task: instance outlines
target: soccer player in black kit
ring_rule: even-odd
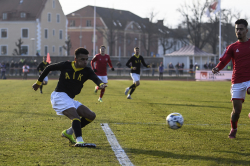
[[[107,86],[98,78],[91,68],[87,67],[88,57],[89,52],[84,48],[78,48],[75,52],[75,61],[69,62],[67,61],[54,64],[47,66],[38,79],[38,81],[31,87],[36,91],[42,83],[43,79],[46,77],[49,72],[57,70],[61,71],[58,83],[56,89],[52,92],[51,97],[51,103],[53,108],[58,115],[64,115],[68,117],[72,122],[72,127],[63,131],[62,136],[68,139],[76,147],[96,146],[91,144],[84,143],[82,136],[82,131],[81,129],[93,121],[96,117],[95,113],[85,106],[78,101],[74,100],[74,97],[80,93],[84,83],[89,79],[93,81],[101,89]],[[74,132],[76,140],[72,137]]]
[[[39,73],[40,76],[43,71],[49,64],[50,63],[46,62],[46,58],[48,57],[44,56],[43,58],[43,62],[42,62],[38,65],[37,70]],[[42,84],[40,86],[40,93],[42,93],[42,91],[43,85],[47,85],[48,81],[48,76],[46,76],[42,82]]]
[[[126,66],[130,68],[131,68],[131,70],[130,74],[133,80],[133,84],[131,86],[126,88],[125,91],[125,95],[129,94],[128,95],[127,98],[128,99],[132,99],[131,96],[134,91],[135,91],[136,87],[140,85],[140,70],[141,62],[145,67],[150,68],[150,65],[147,65],[144,60],[144,58],[140,55],[139,54],[139,49],[140,48],[136,47],[134,49],[135,54],[127,61]],[[128,93],[130,89],[131,89],[130,93],[128,94]]]

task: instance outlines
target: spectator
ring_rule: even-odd
[[[37,50],[36,55],[36,56],[40,56],[39,52]]]
[[[12,75],[13,77],[14,71],[14,62],[13,59],[10,63],[10,75]]]
[[[194,68],[196,69],[194,70],[199,70],[199,66],[196,62]]]
[[[151,68],[152,66],[152,76],[154,76],[156,66],[155,63],[152,63]]]
[[[10,73],[10,64],[8,60],[5,65],[6,67],[6,75],[9,75]]]
[[[23,72],[23,79],[27,79],[27,74],[29,73],[29,69],[30,69],[28,65],[25,63],[23,67],[22,66]]]
[[[211,69],[213,68],[212,62],[210,61],[208,65],[208,68]]]
[[[5,72],[6,74],[6,66],[4,62],[3,61],[0,65],[1,69],[1,79],[6,79]]]
[[[159,66],[159,80],[163,80],[163,77],[164,67],[162,63],[162,61]]]
[[[20,61],[18,63],[18,70],[19,76],[22,76],[22,73],[23,61],[21,58]]]
[[[208,68],[208,66],[207,61],[203,66],[206,71]]]
[[[15,62],[15,76],[17,76],[18,72],[18,62]]]
[[[174,71],[174,67],[172,63],[170,61],[169,66],[169,75],[172,76],[172,72]]]
[[[176,76],[179,76],[179,72],[180,64],[179,62],[175,65],[176,71]]]
[[[193,75],[194,72],[193,71],[193,66],[195,66],[191,63],[189,68],[189,72],[192,77]]]

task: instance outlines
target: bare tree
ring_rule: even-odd
[[[231,43],[235,41],[234,27],[232,25],[232,20],[240,18],[240,12],[234,12],[230,9],[222,9],[221,12],[221,36],[223,43],[227,43],[225,45],[231,44]],[[213,55],[218,53],[219,35],[219,17],[220,19],[219,13],[217,13],[213,15],[215,16],[209,18],[209,22],[205,24],[208,28],[210,33],[208,43],[212,48]]]
[[[147,56],[150,56],[150,54],[152,47],[156,47],[157,46],[158,34],[157,29],[154,23],[153,24],[153,20],[157,14],[152,11],[150,14],[149,18],[146,18],[144,22],[140,23],[142,24],[141,33],[141,39],[140,41],[142,45],[146,51],[147,52]]]
[[[22,50],[21,47],[24,42],[23,42],[21,38],[17,40],[19,41],[14,43],[16,44],[15,45],[17,46],[17,50],[16,47],[13,51],[13,55],[21,55],[22,54]]]
[[[68,35],[68,38],[65,42],[66,46],[65,44],[63,47],[67,52],[68,57],[70,55],[70,51],[72,47],[72,45],[70,37]]]
[[[171,33],[170,30],[166,29],[168,28],[161,27],[161,29],[159,29],[159,39],[160,45],[161,45],[163,50],[163,54],[167,54],[166,53],[167,50],[172,48],[176,43],[176,41],[173,37],[173,35],[171,38],[170,33]]]
[[[117,24],[114,20],[117,20],[115,13],[115,10],[113,9],[111,10],[109,10],[108,16],[109,14],[109,18],[110,19],[106,20],[105,24],[107,25],[107,29],[104,27],[97,27],[97,31],[101,33],[101,35],[105,38],[108,43],[109,47],[109,55],[111,56],[113,55],[114,45],[118,38],[118,37],[122,37],[123,36],[119,34],[119,32]]]
[[[195,0],[197,1],[193,1],[193,3],[189,4],[186,3],[178,9],[176,10],[179,12],[180,12],[184,19],[183,23],[184,23],[187,29],[188,33],[188,38],[189,38],[191,43],[200,49],[202,49],[207,43],[209,39],[210,35],[210,33],[206,26],[205,27],[202,21],[206,10],[209,4],[207,0],[203,3],[199,2],[201,1]]]

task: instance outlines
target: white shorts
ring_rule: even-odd
[[[98,76],[97,74],[98,77],[102,82],[107,84],[108,82],[108,77],[106,76]]]
[[[243,100],[244,103],[246,93],[247,91],[250,87],[250,81],[247,81],[245,82],[233,84],[231,86],[231,100]]]
[[[48,82],[48,76],[46,76],[43,81]]]
[[[140,74],[132,73],[130,73],[131,77],[133,79],[133,83],[134,82],[140,81]]]
[[[57,115],[65,115],[62,112],[69,108],[72,108],[73,107],[77,109],[78,107],[82,105],[81,103],[69,97],[66,93],[62,92],[57,92],[53,91],[51,95],[51,100],[52,108],[56,111]]]

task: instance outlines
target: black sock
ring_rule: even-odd
[[[87,118],[82,117],[81,120],[81,128],[85,127],[87,125],[93,121],[94,120],[91,120]]]
[[[137,85],[133,84],[129,87],[129,89],[133,89],[133,87],[137,87],[135,86]]]
[[[82,136],[81,123],[80,119],[75,118],[75,119],[72,120],[72,127],[74,131],[74,133],[76,138]]]
[[[40,91],[42,91],[43,85],[40,85]]]
[[[131,96],[134,91],[135,91],[136,87],[133,87],[130,92],[130,94]]]

